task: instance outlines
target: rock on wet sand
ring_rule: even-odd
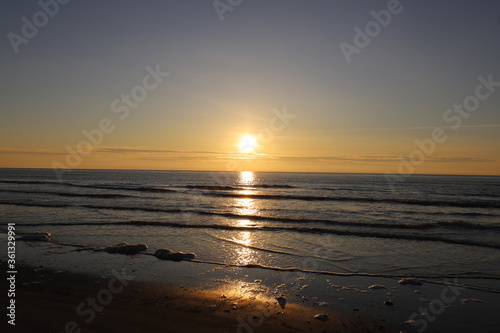
[[[278,297],[276,299],[278,303],[282,309],[285,309],[286,303],[286,298],[282,296]]]
[[[326,314],[318,314],[313,317],[316,319],[322,321],[327,321],[329,318],[330,317]]]
[[[130,254],[136,254],[140,252],[144,251],[149,247],[145,244],[137,244],[119,243],[119,244],[111,246],[104,248],[104,252],[105,251],[109,253]]]
[[[418,286],[422,285],[422,281],[421,283],[418,279],[412,278],[404,278],[398,281],[398,283],[402,285],[413,285]]]
[[[186,253],[187,252],[173,252],[172,250],[168,249],[158,249],[154,254],[154,256],[161,260],[170,260],[174,261],[189,260],[194,259],[196,255],[194,253],[190,252]]]
[[[51,233],[46,232],[44,233],[36,233],[22,236],[19,240],[24,241],[49,241],[50,239]]]
[[[376,284],[374,285],[372,285],[367,288],[370,289],[375,290],[380,289],[386,289],[386,287],[382,285]]]
[[[467,303],[475,302],[478,303],[486,303],[488,302],[478,299],[460,299],[460,303],[463,305]]]

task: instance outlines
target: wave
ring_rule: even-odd
[[[236,190],[240,190],[243,188],[232,186],[227,186],[205,185],[188,185],[184,186],[177,186],[181,188],[192,189],[209,190],[218,191],[227,191]]]
[[[486,197],[499,198],[500,196],[500,194],[482,193],[441,193],[443,195],[450,196],[469,197]]]
[[[438,228],[470,229],[483,230],[500,231],[500,225],[494,224],[483,224],[457,221],[445,222],[435,222],[415,224],[403,223],[388,223],[341,221],[316,219],[277,217],[273,217],[258,215],[245,215],[230,213],[184,209],[157,208],[149,207],[119,206],[113,206],[82,204],[77,205],[61,203],[31,203],[12,201],[0,201],[0,205],[9,205],[56,208],[78,208],[99,209],[156,212],[178,214],[193,214],[226,217],[232,219],[244,219],[248,220],[277,222],[303,224],[308,223],[319,223],[331,226],[338,226],[393,229],[403,229],[424,230]]]
[[[176,190],[162,188],[152,187],[130,187],[110,186],[96,186],[96,188],[106,189],[119,190],[131,191],[148,192],[168,193],[177,192]]]
[[[296,256],[301,257],[301,255],[297,255],[292,253],[281,251],[267,249],[255,246],[248,245],[243,242],[225,238],[223,237],[217,237],[212,235],[212,237],[217,238],[215,239],[219,240],[242,246],[246,248],[248,248],[260,251],[278,254],[288,255],[289,256]]]
[[[236,244],[243,247],[252,249],[260,251],[278,254],[280,254],[297,257],[309,258],[312,256],[310,255],[304,255],[293,253],[283,251],[267,249],[260,247],[256,246],[252,246],[244,243],[244,242],[213,235],[209,235],[216,239],[234,244]],[[331,261],[338,262],[348,261],[354,259],[351,257],[339,259],[337,258],[327,258],[323,257],[315,256],[315,258]]]
[[[294,188],[294,186],[286,185],[259,184],[246,186],[242,185],[232,186],[200,185],[192,185],[180,186],[183,188],[191,189],[210,190],[197,194],[218,197],[243,198],[253,199],[272,200],[290,200],[313,201],[352,202],[379,203],[443,207],[443,206],[467,208],[500,208],[500,202],[496,200],[486,201],[446,200],[426,200],[412,199],[390,198],[356,197],[358,196],[315,196],[284,194],[246,194],[230,192],[217,192],[220,191],[236,191],[251,188]],[[127,191],[147,192],[158,193],[172,193],[177,192],[177,190],[158,187],[144,186],[132,186],[101,184],[94,184],[90,185],[51,181],[34,180],[30,181],[24,180],[0,180],[0,183],[15,184],[45,184],[85,188]]]
[[[451,197],[460,197],[464,198],[470,197],[479,198],[483,197],[492,198],[500,198],[500,194],[484,193],[460,193],[445,192],[441,193],[420,193],[424,196],[437,195],[435,194],[443,195]],[[338,192],[352,192],[357,193],[355,192],[384,193],[393,193],[390,189],[364,188],[338,188],[324,187],[320,187],[319,190],[324,190]]]
[[[0,183],[9,184],[48,184],[53,185],[68,184],[66,183],[54,181],[50,181],[34,180],[30,181],[26,180],[0,180]]]
[[[285,185],[263,184],[253,184],[251,185],[235,185],[231,186],[223,185],[192,185],[178,186],[178,187],[190,189],[200,189],[204,190],[223,191],[227,191],[247,189],[265,188],[276,189],[287,189],[298,188],[290,185]]]
[[[53,195],[69,197],[78,197],[101,198],[118,198],[135,197],[137,196],[128,195],[113,193],[77,193],[61,192],[39,191],[32,191],[12,190],[0,190],[0,192],[22,193],[25,194],[36,194]]]
[[[0,201],[0,205],[9,205],[26,206],[37,207],[60,208],[79,208],[98,209],[121,210],[143,211],[152,212],[178,213],[186,212],[179,209],[151,208],[142,207],[118,206],[106,206],[83,204],[77,205],[61,203],[36,203],[14,202],[10,202]]]
[[[209,229],[239,231],[259,231],[272,232],[281,231],[324,235],[329,234],[343,236],[365,237],[402,240],[417,241],[439,242],[456,245],[476,246],[496,249],[500,249],[500,244],[493,244],[485,243],[464,239],[453,239],[424,235],[392,233],[385,232],[367,231],[349,230],[329,229],[314,227],[296,227],[274,226],[261,226],[255,227],[239,226],[219,224],[194,224],[159,221],[126,221],[124,222],[108,222],[104,223],[88,222],[62,223],[19,223],[19,226],[72,226],[83,225],[87,226],[92,225],[98,226],[107,225],[118,225],[164,227],[195,229]]]
[[[312,196],[290,195],[279,195],[257,194],[220,193],[212,192],[208,192],[207,195],[219,197],[226,197],[252,199],[283,200],[321,201],[341,201],[377,203],[389,203],[426,206],[437,206],[441,207],[444,206],[470,208],[500,208],[500,202],[496,201],[482,201],[484,202],[476,201],[456,201],[434,200],[399,199],[395,198],[377,198],[355,197],[345,197],[337,196],[333,197],[327,196]]]
[[[296,223],[300,224],[309,223],[320,223],[328,225],[350,226],[359,227],[381,228],[398,229],[413,229],[424,230],[436,228],[447,227],[462,228],[484,230],[495,230],[500,231],[500,225],[489,225],[476,223],[462,222],[440,222],[415,224],[393,223],[379,223],[373,222],[367,223],[363,222],[343,221],[298,218],[276,217],[272,217],[256,215],[243,215],[231,213],[223,213],[203,211],[188,211],[202,215],[215,215],[235,219],[245,219],[265,221],[271,221],[289,223]]]
[[[10,184],[31,185],[53,185],[72,186],[77,186],[70,183],[61,182],[57,181],[39,180],[0,180],[0,183],[6,184]]]
[[[374,192],[381,193],[391,193],[391,189],[379,189],[373,188],[375,189],[359,188],[338,188],[324,187],[320,187],[319,190],[323,190],[337,192],[352,192],[356,193],[357,192],[363,192],[376,193]]]
[[[375,273],[351,272],[338,272],[315,270],[311,270],[295,267],[284,267],[270,266],[258,264],[238,264],[209,261],[193,259],[192,262],[224,266],[248,268],[256,268],[266,270],[270,270],[282,272],[299,272],[309,274],[327,275],[332,276],[350,277],[354,276],[365,277],[371,277],[395,279],[408,278],[417,278],[421,281],[427,283],[446,286],[450,286],[449,275],[436,275],[432,276],[428,275],[406,275]],[[471,284],[460,283],[459,288],[475,290],[493,293],[500,293],[500,289],[488,287],[469,285]],[[500,280],[500,277],[494,276],[468,276],[467,279]],[[429,279],[438,279],[436,280],[431,280]]]
[[[315,270],[311,270],[298,267],[283,267],[249,263],[247,264],[240,264],[224,262],[220,262],[209,260],[191,259],[190,262],[197,263],[209,264],[228,267],[255,268],[259,269],[270,270],[285,272],[296,272],[309,273],[321,275],[339,276],[346,277],[358,276],[363,277],[376,277],[393,279],[410,278],[417,278],[422,282],[439,285],[450,285],[449,276],[460,276],[461,279],[478,280],[500,280],[500,276],[490,275],[474,275],[481,272],[470,271],[472,272],[451,273],[444,275],[412,274],[403,274],[373,273],[363,272],[342,272]],[[81,244],[54,241],[49,239],[48,242],[58,245],[72,247],[76,247],[77,252],[88,250],[97,251],[104,249],[106,247],[92,246]],[[482,286],[477,286],[466,283],[460,283],[459,288],[469,289],[495,293],[500,293],[500,289]],[[26,225],[34,225],[38,226],[43,225],[74,225],[70,223],[42,224],[23,224]],[[144,255],[153,256],[154,254],[150,252],[140,252],[135,255]],[[98,225],[98,223],[82,223],[79,225]],[[0,230],[0,233],[7,233],[3,230]],[[111,223],[114,224],[124,224],[122,223]]]
[[[0,183],[11,184],[44,185],[55,185],[75,187],[107,189],[126,190],[151,191],[159,191],[174,192],[176,190],[153,187],[141,186],[141,187],[118,185],[111,185],[107,184],[105,185],[97,184],[89,185],[64,182],[41,180],[0,180]],[[232,186],[216,185],[194,185],[172,186],[178,188],[223,191],[239,190],[251,188],[296,188],[295,186],[287,185],[261,184],[256,184],[252,185],[236,185]]]
[[[282,185],[264,184],[254,184],[252,185],[245,186],[243,187],[261,188],[274,188],[281,189],[279,188],[286,189],[297,188],[296,186],[286,185]]]
[[[399,211],[394,211],[399,214],[403,213],[411,215],[430,215],[445,216],[443,215],[450,216],[471,216],[475,217],[479,216],[486,217],[496,217],[500,216],[498,214],[473,211],[469,212],[448,212],[444,213],[440,211],[435,212],[429,211],[419,211],[421,212],[414,211],[416,212],[406,211],[403,212]]]
[[[0,180],[0,183],[11,184],[41,185],[56,185],[72,187],[85,188],[95,189],[116,190],[128,191],[151,192],[177,192],[177,190],[154,187],[141,186],[137,187],[133,186],[115,185],[111,185],[107,184],[106,185],[96,184],[91,185],[68,183],[64,182],[50,181],[24,181],[4,180]]]

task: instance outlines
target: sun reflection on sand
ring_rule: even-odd
[[[238,279],[227,279],[224,285],[218,289],[218,294],[225,294],[229,298],[237,299],[238,298],[244,298],[253,300],[257,300],[263,302],[275,302],[275,299],[271,294],[270,288],[263,285],[259,283],[243,281]]]

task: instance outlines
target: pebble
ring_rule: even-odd
[[[386,289],[386,287],[382,285],[376,284],[374,285],[372,285],[367,288],[370,289],[375,290],[380,289]]]
[[[276,299],[278,303],[282,309],[285,309],[286,303],[286,298],[282,296],[278,297]]]
[[[422,285],[422,281],[421,283],[418,279],[412,278],[404,278],[398,281],[398,283],[402,285],[413,285],[418,286]]]
[[[316,319],[322,321],[327,321],[329,318],[330,317],[326,314],[318,314],[313,317]]]

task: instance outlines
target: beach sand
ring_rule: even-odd
[[[247,296],[231,291],[231,288],[205,290],[152,283],[138,282],[125,279],[120,274],[100,277],[42,268],[25,267],[18,267],[16,286],[16,327],[9,325],[8,332],[195,332],[199,331],[208,332],[400,332],[385,323],[353,314],[339,312],[335,313],[316,307],[288,303],[282,308],[275,297],[263,297]],[[328,314],[328,319],[324,321],[313,318],[318,314]],[[2,304],[7,304],[7,294],[1,293]],[[95,299],[93,308],[89,299]]]

